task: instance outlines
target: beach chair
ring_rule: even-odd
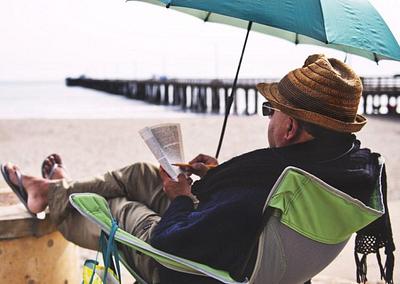
[[[159,250],[118,228],[114,228],[116,241],[153,258],[165,267],[178,271],[211,277],[225,283],[270,283],[277,284],[304,283],[313,277],[335,259],[347,242],[352,234],[378,218],[384,213],[384,207],[382,199],[381,185],[378,180],[374,193],[371,197],[369,204],[365,204],[336,189],[310,174],[298,168],[287,167],[276,182],[267,199],[263,214],[263,226],[257,239],[255,247],[257,253],[255,263],[250,261],[254,268],[250,278],[243,278],[243,271],[236,272],[232,275],[225,271],[217,270],[206,265],[182,258]],[[115,225],[112,219],[106,200],[98,195],[82,193],[70,195],[70,202],[79,212],[100,226],[107,235]],[[135,272],[131,271],[134,276],[138,276]],[[146,283],[139,279],[138,283]]]

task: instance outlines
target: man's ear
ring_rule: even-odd
[[[288,117],[287,123],[287,127],[285,135],[285,139],[290,142],[291,142],[296,139],[299,133],[300,127],[299,123],[294,118],[290,117]]]

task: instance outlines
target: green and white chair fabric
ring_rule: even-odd
[[[292,284],[303,283],[317,274],[333,260],[341,251],[352,234],[378,218],[384,213],[384,208],[380,181],[377,181],[376,189],[370,201],[367,205],[334,188],[312,175],[298,168],[288,167],[282,173],[267,198],[264,210],[265,225],[260,231],[260,236],[258,240],[258,249],[256,262],[250,279],[241,282],[236,280],[227,272],[215,269],[203,264],[182,258],[159,250],[119,228],[116,231],[114,237],[116,241],[153,258],[161,264],[173,270],[215,278],[223,283],[255,283]],[[113,226],[113,220],[106,200],[99,195],[82,193],[70,195],[70,202],[79,212],[100,226],[101,230],[109,234]],[[139,276],[133,271],[127,267],[134,275]],[[143,281],[138,276],[139,284]]]
[[[253,283],[303,283],[310,279],[325,268],[328,264],[332,262],[344,247],[352,234],[364,227],[384,214],[384,209],[380,179],[377,182],[374,192],[368,206],[327,184],[316,177],[298,168],[288,167],[284,171],[275,184],[266,202],[264,213],[269,210],[271,212],[259,240],[256,264],[250,279]]]

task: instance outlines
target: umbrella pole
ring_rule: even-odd
[[[231,92],[228,98],[227,99],[225,110],[225,115],[221,132],[218,146],[217,151],[215,157],[218,158],[221,148],[225,132],[227,122],[231,107],[233,102],[236,89],[237,81],[243,57],[247,42],[250,30],[251,30],[252,25],[252,21],[249,21],[247,29],[247,31],[245,39],[240,58],[236,73],[231,90]]]

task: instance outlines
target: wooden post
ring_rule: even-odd
[[[140,100],[144,100],[146,96],[146,90],[145,83],[143,82],[138,82],[137,85],[137,90],[135,98],[139,99]]]
[[[254,114],[257,114],[258,112],[258,98],[259,100],[258,92],[256,88],[253,88],[255,97],[255,107]]]
[[[127,86],[127,90],[126,97],[129,98],[134,98],[135,96],[135,86],[134,82],[130,81],[128,81]]]
[[[211,97],[212,105],[212,112],[215,113],[219,113],[220,105],[219,88],[217,87],[213,87],[212,90],[212,99]]]
[[[155,103],[157,104],[161,104],[161,92],[160,88],[161,88],[160,84],[155,84],[156,91],[155,94]]]
[[[181,98],[181,108],[184,110],[186,110],[187,106],[187,90],[188,86],[185,86],[184,91]]]
[[[234,114],[238,115],[236,114],[238,114],[237,101],[237,93],[238,87],[235,91],[234,99],[233,104]]]
[[[362,95],[363,99],[363,114],[367,114],[367,100],[368,94],[365,92],[364,91]]]
[[[207,106],[206,87],[202,86],[199,91],[199,105],[198,107],[200,112],[205,113],[207,110]]]
[[[144,83],[144,93],[143,100],[146,101],[150,101],[150,92],[149,87],[150,87],[148,83]]]
[[[247,88],[243,90],[245,90],[245,106],[246,104],[245,109],[245,114],[247,115],[251,114],[249,112],[249,101],[248,94],[248,90]]]
[[[172,105],[176,105],[177,103],[180,91],[180,85],[176,84],[173,85],[175,86],[174,89],[173,100]]]
[[[179,92],[176,98],[176,100],[175,105],[179,105],[181,104],[181,100],[185,92],[186,85],[181,84],[179,88]]]
[[[174,83],[172,85],[173,92],[172,95],[172,106],[174,103],[176,94],[178,91],[177,85]]]
[[[164,85],[164,105],[168,105],[169,103],[169,85],[170,84],[166,83]]]
[[[226,88],[225,86],[224,91],[224,108],[223,113],[225,114],[228,102],[228,100],[229,88]]]
[[[396,113],[397,105],[397,97],[393,95],[392,95],[388,97],[388,115],[392,116],[399,115]],[[390,104],[391,100],[392,101],[396,102],[394,104]]]

